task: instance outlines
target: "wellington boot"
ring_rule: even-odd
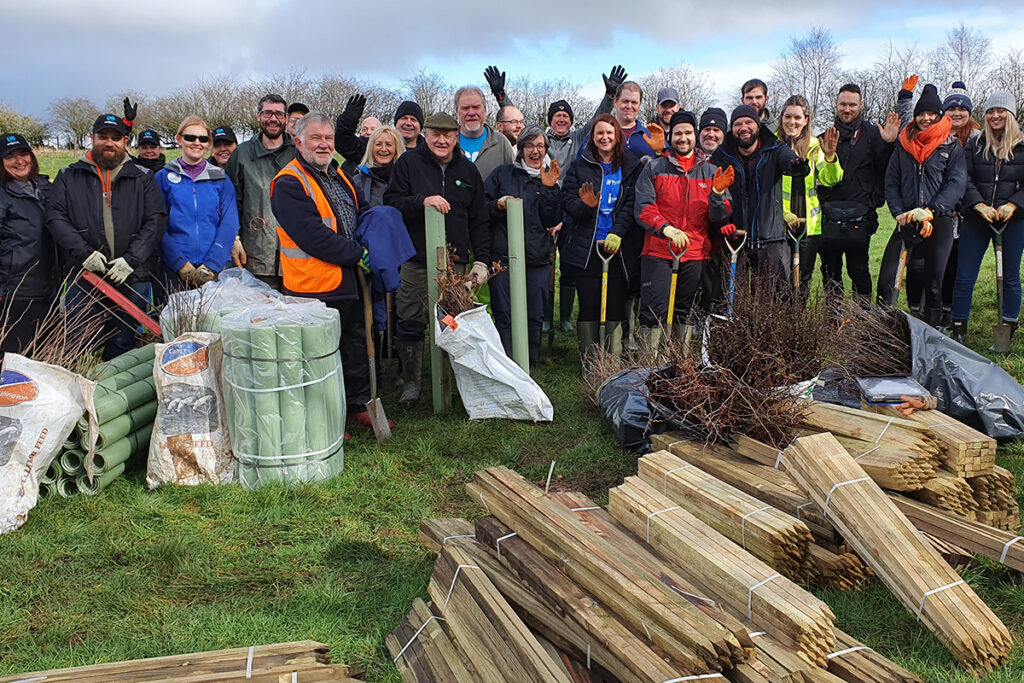
[[[638,347],[638,333],[640,329],[639,318],[639,298],[631,299],[626,302],[626,314],[627,318],[622,324],[621,342],[623,350],[631,352],[636,351]]]
[[[958,321],[954,320],[951,325],[951,331],[949,337],[958,343],[965,344],[967,329],[967,321]]]
[[[398,403],[405,407],[411,407],[418,402],[420,394],[420,378],[422,369],[423,353],[423,341],[404,341],[400,340],[395,343],[402,363],[404,380],[403,391]]]
[[[942,308],[926,308],[923,313],[923,321],[928,325],[934,328],[938,328],[940,326],[942,317]]]
[[[689,355],[689,348],[694,332],[694,326],[686,324],[673,324],[672,335],[677,345],[681,345],[685,355]]]
[[[528,331],[529,349],[529,365],[531,372],[537,367],[540,361],[540,355],[542,343],[542,337],[544,332],[542,327],[530,327]]]
[[[513,358],[512,333],[511,328],[503,329],[498,328],[499,337],[504,351],[509,358]]]
[[[572,315],[575,303],[576,289],[575,287],[564,286],[559,289],[559,313],[560,325],[563,332],[572,332],[574,328],[572,322]]]
[[[638,331],[637,336],[639,351],[644,359],[652,359],[658,356],[662,330],[660,327],[645,327],[641,326]]]
[[[607,321],[606,325],[605,350],[614,355],[620,355],[623,350],[623,342],[624,326],[621,321]]]
[[[599,336],[600,323],[596,321],[582,322],[578,321],[576,325],[579,353],[582,358],[597,348]]]

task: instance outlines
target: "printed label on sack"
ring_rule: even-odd
[[[35,382],[25,374],[11,370],[4,370],[0,376],[0,407],[8,407],[34,400],[38,395],[38,388]]]
[[[164,373],[174,376],[186,376],[195,374],[207,369],[209,362],[208,350],[206,345],[193,341],[184,341],[180,342],[173,342],[165,347],[160,358],[160,366]]]
[[[446,315],[442,320],[442,322],[449,327],[453,331],[458,328],[458,324],[455,319],[455,318],[450,315]]]

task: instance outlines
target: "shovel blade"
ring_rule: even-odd
[[[993,338],[994,342],[990,350],[996,353],[1005,354],[1009,352],[1011,343],[1012,331],[1011,325],[1003,323],[993,326]]]
[[[376,439],[380,443],[391,437],[392,433],[382,404],[379,398],[374,398],[366,404],[367,410]]]

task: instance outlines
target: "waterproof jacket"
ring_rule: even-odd
[[[802,180],[803,201],[798,203],[804,208],[802,218],[806,218],[806,236],[820,236],[822,219],[818,188],[834,186],[843,179],[843,170],[838,159],[838,153],[832,162],[826,161],[825,154],[821,149],[819,139],[811,135],[807,158],[811,166],[810,172]],[[782,181],[783,212],[794,213],[792,196],[794,185],[801,192],[801,181],[788,176],[783,176]]]
[[[738,142],[731,131],[726,133],[723,143],[713,153],[711,160],[714,165],[723,168],[731,164],[735,170],[735,180],[730,189],[732,200],[732,221],[738,228],[748,230],[748,243],[752,246],[767,243],[786,241],[786,233],[782,209],[782,175],[802,177],[809,172],[807,160],[801,160],[791,148],[779,140],[769,129],[762,125],[759,134],[760,147],[753,155],[753,172],[748,174],[739,151]]]
[[[278,258],[277,220],[272,212],[269,193],[270,184],[275,175],[295,157],[295,149],[291,136],[283,132],[284,142],[280,147],[271,150],[265,147],[259,134],[238,146],[229,159],[224,169],[235,186],[240,226],[239,235],[247,256],[246,268],[256,275],[269,276],[281,274]]]
[[[364,248],[355,238],[357,224],[351,225],[352,237],[345,235],[335,215],[336,231],[327,226],[313,196],[307,193],[302,181],[289,173],[290,169],[276,175],[271,184],[271,203],[275,216],[279,218],[281,228],[303,254],[294,261],[304,268],[306,263],[311,268],[329,269],[325,264],[341,267],[340,284],[330,291],[293,292],[287,289],[289,282],[284,282],[285,292],[326,301],[358,298],[359,292],[353,267],[358,267]],[[306,162],[301,155],[296,155],[295,161],[307,177],[311,177],[323,193],[322,173]],[[352,200],[357,216],[368,205],[350,183],[342,179],[341,186]],[[336,174],[342,172],[334,159],[325,173]]]
[[[915,208],[929,208],[935,216],[953,216],[968,184],[964,149],[952,133],[921,165],[900,143],[890,159],[885,179],[885,195],[889,210],[894,217]]]
[[[59,278],[55,276],[56,268],[56,247],[46,226],[47,202],[51,187],[47,175],[38,175],[35,180],[35,194],[19,183],[0,182],[0,301],[5,301],[9,298],[29,300],[46,300],[52,298]]]
[[[387,167],[378,167],[369,168],[365,165],[358,166],[351,176],[352,182],[367,200],[369,208],[384,205],[384,192],[388,184],[393,167],[393,163]]]
[[[597,232],[598,209],[587,206],[579,197],[578,192],[581,185],[590,181],[598,194],[604,185],[604,170],[585,147],[581,155],[570,164],[561,191],[561,204],[563,213],[562,242],[560,246],[560,254],[565,263],[584,270],[595,253],[595,239]],[[626,149],[621,169],[621,184],[620,193],[612,212],[613,224],[610,232],[622,237],[622,245],[615,259],[628,279],[639,275],[639,253],[643,241],[642,232],[634,219],[635,188],[643,166],[641,156]]]
[[[515,158],[515,153],[507,138],[502,134],[497,133],[490,125],[484,124],[486,137],[474,163],[482,178],[486,178],[499,166],[513,162]],[[464,154],[460,147],[460,154]]]
[[[645,135],[649,135],[649,131],[646,125],[637,118],[636,127],[626,140],[626,147],[638,154],[649,157],[656,157],[662,154],[663,150],[653,150],[644,138]]]
[[[966,191],[962,202],[964,207],[972,210],[976,204],[983,203],[995,208],[1009,202],[1017,206],[1019,210],[1024,208],[1024,141],[1014,146],[1012,158],[1006,161],[1000,161],[984,153],[985,141],[984,135],[971,139],[965,149],[967,180]]]
[[[883,140],[877,126],[861,119],[859,125],[848,126],[837,119],[835,124],[840,133],[840,139],[837,148],[837,156],[843,172],[841,180],[833,186],[820,185],[817,190],[824,217],[832,221],[846,221],[867,216],[877,223],[876,210],[885,203],[884,182],[885,172],[891,155],[897,143]]]
[[[691,242],[681,260],[686,261],[704,260],[711,257],[711,224],[719,225],[727,221],[731,212],[731,202],[728,189],[721,195],[714,193],[711,181],[717,168],[707,160],[703,151],[697,148],[694,152],[694,164],[688,172],[684,171],[675,154],[656,158],[645,165],[637,182],[634,212],[637,223],[645,230],[642,254],[672,260],[668,239],[664,234],[664,228],[670,226],[684,231]]]
[[[178,160],[172,160],[156,173],[155,180],[163,196],[168,215],[166,231],[160,245],[160,255],[164,264],[176,273],[188,262],[197,267],[204,264],[215,273],[221,271],[230,260],[230,254],[239,226],[236,198],[234,187],[223,170],[208,162],[194,182],[182,169]]]
[[[593,119],[603,113],[610,113],[612,109],[612,97],[604,96],[590,119],[582,126],[562,136],[555,134],[549,126],[545,133],[548,143],[548,156],[552,159],[557,160],[559,165],[563,172],[559,180],[559,186],[564,180],[564,173],[570,164],[578,155],[579,151],[586,143],[593,123]]]
[[[106,196],[98,167],[89,159],[88,153],[79,160],[61,170],[53,183],[48,204],[47,224],[54,239],[74,267],[80,266],[93,251],[100,251],[109,261],[123,257],[134,272],[126,279],[128,284],[148,281],[155,271],[157,249],[165,230],[167,214],[163,197],[154,180],[153,175],[126,159],[120,171],[110,184]],[[114,251],[109,248],[104,226],[104,202],[108,202],[113,219]]]
[[[490,264],[490,241],[489,214],[487,209],[482,179],[476,165],[466,159],[458,145],[454,147],[451,161],[443,169],[427,146],[423,144],[403,154],[395,161],[391,179],[384,193],[384,203],[400,210],[416,251],[413,261],[425,265],[425,208],[423,202],[428,196],[441,195],[450,203],[451,209],[445,216],[446,241],[454,247],[460,263],[468,264],[470,249],[473,253],[473,260]]]
[[[550,187],[544,186],[539,177],[529,175],[517,162],[498,167],[486,180],[484,186],[491,219],[491,259],[500,261],[503,265],[508,265],[508,237],[507,212],[497,208],[497,200],[505,195],[523,199],[523,213],[526,266],[542,266],[550,264],[554,243],[548,230],[556,225],[562,220],[559,190],[557,185]]]

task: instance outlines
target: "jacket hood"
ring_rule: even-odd
[[[226,173],[220,168],[213,164],[208,159],[205,168],[195,180],[195,182],[210,180],[222,180],[227,178]],[[182,168],[179,159],[175,159],[165,164],[165,168],[180,175],[188,177]]]

